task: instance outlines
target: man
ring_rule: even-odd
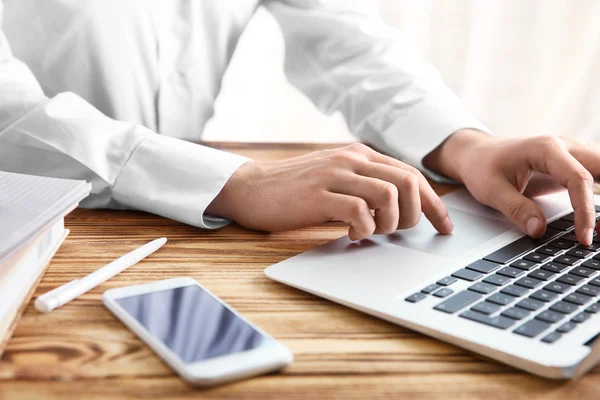
[[[352,132],[390,157],[359,144],[276,162],[259,162],[186,142],[200,139],[236,43],[260,2],[256,0],[6,0],[4,6],[0,52],[0,170],[40,175],[91,180],[94,193],[81,204],[87,207],[129,208],[144,210],[203,228],[220,228],[233,219],[243,226],[270,231],[293,229],[334,219],[347,222],[352,240],[416,225],[422,212],[440,233],[450,233],[454,227],[441,201],[418,170],[438,179],[448,178],[464,183],[477,200],[501,211],[529,235],[539,237],[545,230],[545,217],[539,208],[521,193],[541,189],[541,183],[556,182],[568,189],[575,211],[576,236],[583,245],[591,244],[594,226],[593,175],[600,173],[600,154],[570,140],[552,137],[507,140],[491,136],[463,107],[430,67],[410,57],[397,33],[382,24],[369,1],[275,0],[262,2],[279,22],[286,42],[285,70],[288,78],[324,112],[342,111]]]

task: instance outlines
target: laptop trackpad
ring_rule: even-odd
[[[452,208],[447,208],[455,227],[453,233],[449,235],[441,235],[437,233],[429,221],[423,217],[417,226],[409,230],[397,231],[391,235],[379,237],[381,241],[438,256],[452,258],[460,256],[505,232],[514,228],[512,224],[504,220],[494,219]]]

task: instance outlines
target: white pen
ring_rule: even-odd
[[[167,238],[163,237],[152,241],[135,250],[130,252],[102,267],[87,276],[83,278],[74,280],[66,284],[52,290],[38,297],[35,302],[35,308],[40,312],[46,313],[60,307],[130,267],[136,264],[156,251],[160,248],[167,242]]]

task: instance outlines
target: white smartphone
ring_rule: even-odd
[[[202,386],[211,386],[245,378],[280,369],[290,364],[294,358],[291,351],[238,313],[191,278],[175,278],[151,283],[107,290],[103,295],[103,304],[144,341],[174,370],[186,381],[193,385]]]

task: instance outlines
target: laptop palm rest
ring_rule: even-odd
[[[450,235],[439,235],[424,216],[417,226],[409,230],[398,231],[391,235],[376,235],[358,242],[353,242],[346,236],[267,268],[264,273],[270,278],[297,288],[331,299],[366,307],[396,298],[398,295],[438,276],[454,272],[453,268],[458,269],[523,235],[519,230],[497,212],[478,203],[463,189],[442,197],[455,224],[454,232]],[[565,200],[553,195],[547,199],[537,200],[548,218],[552,219],[565,210]]]

